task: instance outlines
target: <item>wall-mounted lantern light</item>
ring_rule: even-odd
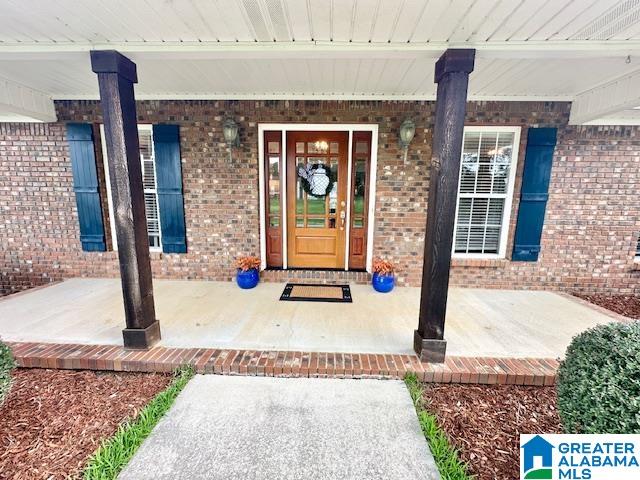
[[[232,158],[231,152],[233,147],[240,147],[239,136],[239,131],[237,123],[231,118],[227,118],[223,123],[223,135],[226,143],[230,150],[230,161]]]
[[[408,148],[415,135],[415,129],[416,129],[414,121],[411,119],[405,119],[400,127],[399,134],[399,143],[404,152],[404,160],[406,164]]]

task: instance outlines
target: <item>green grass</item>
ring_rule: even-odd
[[[11,370],[16,366],[10,348],[0,341],[0,403],[1,405],[11,386]]]
[[[142,443],[146,439],[160,419],[170,408],[178,395],[186,385],[195,373],[193,367],[188,366],[177,370],[171,383],[167,388],[155,396],[140,412],[136,418],[125,422],[120,426],[114,436],[106,440],[102,444],[90,459],[83,473],[83,479],[88,480],[108,480],[115,479],[120,472],[126,465]]]
[[[406,374],[404,380],[414,404],[420,425],[432,453],[441,476],[443,480],[470,480],[474,478],[467,473],[467,465],[459,459],[457,450],[452,446],[443,430],[438,426],[436,417],[425,409],[422,401],[423,391],[422,387],[415,374]]]

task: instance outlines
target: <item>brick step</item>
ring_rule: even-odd
[[[371,282],[371,274],[365,271],[318,270],[309,270],[305,269],[301,270],[293,269],[286,270],[268,269],[261,272],[261,280],[269,282],[279,282],[322,283],[332,284],[333,283],[347,283],[352,282],[358,284],[366,284]]]
[[[554,385],[558,362],[553,359],[528,359],[448,356],[444,364],[421,363],[415,355],[339,353],[262,350],[246,350],[154,347],[148,350],[127,350],[120,346],[67,344],[6,342],[12,349],[18,366],[26,368],[47,368],[150,372],[170,372],[184,364],[193,365],[199,373],[238,375],[297,377],[378,378],[402,379],[407,372],[412,372],[425,382],[451,383],[533,385]]]

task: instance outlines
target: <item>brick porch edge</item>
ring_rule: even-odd
[[[241,350],[155,347],[149,350],[126,350],[122,346],[7,342],[12,350],[18,366],[26,368],[47,368],[103,370],[145,372],[170,372],[184,364],[193,365],[199,373],[234,375],[296,377],[381,378],[401,378],[408,372],[413,372],[422,380],[428,382],[451,383],[533,385],[540,386],[554,384],[558,363],[555,359],[467,357],[448,356],[444,364],[421,363],[415,355],[338,353],[264,350]]]

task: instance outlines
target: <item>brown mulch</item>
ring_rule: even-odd
[[[636,295],[619,295],[597,294],[586,294],[574,293],[575,296],[594,304],[607,309],[624,316],[635,319],[640,319],[640,296]]]
[[[112,435],[124,419],[135,415],[154,396],[168,385],[170,378],[165,375],[153,374],[25,369],[18,369],[13,372],[13,384],[10,392],[0,409],[0,479],[63,479],[77,476],[88,458],[97,448],[102,440]]]
[[[556,393],[554,387],[491,386],[426,384],[424,396],[426,408],[437,417],[439,424],[457,449],[463,461],[468,464],[470,473],[478,480],[511,480],[519,478],[519,435],[530,433],[562,433],[560,422],[556,409]]]

